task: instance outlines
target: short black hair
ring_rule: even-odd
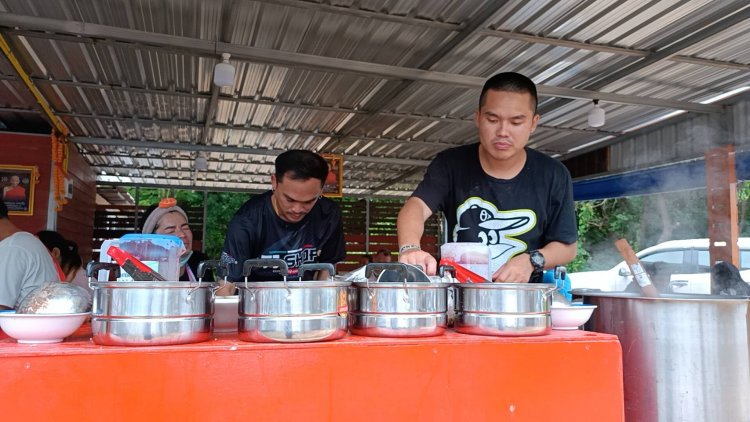
[[[322,187],[329,172],[328,164],[325,159],[319,155],[311,151],[305,150],[289,150],[276,157],[275,164],[275,173],[277,182],[281,182],[284,176],[288,174],[291,179],[298,180],[306,180],[312,178],[320,180]]]
[[[36,235],[50,252],[56,247],[60,252],[60,267],[67,273],[73,268],[81,268],[82,262],[78,250],[78,246],[75,242],[65,239],[59,232],[47,230],[43,230],[36,233]]]
[[[503,72],[493,76],[486,81],[482,89],[479,101],[479,109],[483,106],[486,98],[486,94],[488,90],[511,92],[518,93],[527,93],[531,96],[533,103],[533,113],[537,114],[538,99],[536,86],[531,79],[521,74],[514,72]]]
[[[44,244],[48,251],[52,252],[52,249],[56,248],[60,250],[60,254],[66,245],[67,240],[59,233],[55,231],[49,230],[42,230],[35,233],[37,238],[38,237]]]
[[[0,219],[7,218],[8,218],[8,209],[4,202],[5,201],[0,200]]]

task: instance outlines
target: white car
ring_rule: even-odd
[[[673,293],[710,294],[709,239],[703,238],[669,241],[652,246],[642,250],[636,254],[642,263],[650,263],[661,262],[680,269],[679,272],[673,272],[670,276],[670,286]],[[632,280],[631,274],[626,262],[622,261],[611,269],[602,271],[586,271],[569,273],[572,289],[580,288],[599,289],[603,291],[623,291]],[[740,255],[740,272],[743,279],[747,282],[750,278],[750,238],[738,238],[738,244]]]

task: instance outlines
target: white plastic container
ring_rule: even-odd
[[[454,242],[441,245],[441,258],[449,259],[473,272],[487,280],[491,279],[490,262],[490,251],[488,246],[480,243],[466,242]]]
[[[110,246],[116,246],[132,255],[163,276],[169,281],[178,281],[180,272],[180,257],[185,251],[184,243],[177,236],[154,234],[128,234],[118,239],[105,240],[102,244],[100,255],[100,262],[112,262],[111,257],[106,253]],[[98,281],[109,281],[109,271],[99,271]],[[117,281],[133,281],[126,272],[122,272]]]

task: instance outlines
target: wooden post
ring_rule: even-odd
[[[643,294],[649,297],[659,297],[659,292],[653,284],[647,272],[643,268],[639,259],[626,239],[619,239],[613,243],[623,257],[626,262],[635,282],[639,285]]]
[[[719,261],[729,262],[739,268],[739,254],[737,242],[738,238],[738,219],[736,189],[736,173],[734,149],[733,145],[724,145],[707,151],[705,155],[706,185],[706,190],[708,217],[708,227],[710,262],[712,266]]]

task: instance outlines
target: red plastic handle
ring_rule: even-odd
[[[122,267],[128,259],[134,265],[141,271],[149,273],[153,272],[153,270],[145,264],[136,258],[131,254],[115,246],[110,246],[106,253],[111,257]]]
[[[455,262],[455,261],[445,258],[441,258],[440,265],[447,265],[452,266],[455,270],[455,276],[458,281],[462,283],[469,281],[473,283],[480,283],[489,281],[481,276]]]

